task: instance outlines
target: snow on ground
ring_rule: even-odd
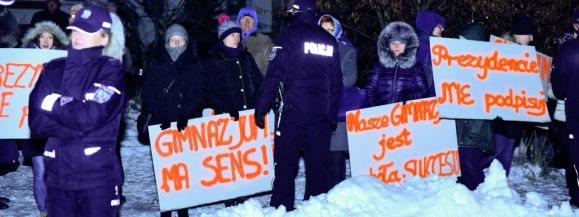
[[[249,216],[262,217],[277,217],[328,216],[343,217],[420,216],[467,216],[471,217],[506,216],[579,216],[579,212],[568,204],[563,171],[553,169],[540,177],[541,167],[526,164],[513,166],[508,181],[499,163],[493,162],[487,173],[486,181],[473,193],[453,180],[434,177],[426,179],[412,179],[401,185],[384,185],[376,179],[366,176],[351,178],[341,183],[326,194],[322,194],[307,201],[302,201],[305,181],[303,162],[300,162],[300,170],[296,179],[296,210],[286,213],[284,208],[275,209],[268,206],[271,194],[264,194],[253,197],[243,204],[233,207],[225,208],[222,203],[218,203],[191,208],[189,212],[191,216],[245,217]],[[125,174],[124,193],[128,200],[121,208],[121,216],[132,217],[159,216],[159,207],[149,146],[142,145],[136,139],[135,121],[137,113],[130,110],[126,113],[127,127],[126,133],[121,145],[121,153]],[[32,190],[32,169],[28,166],[21,166],[17,171],[0,177],[0,196],[9,197],[12,201],[8,210],[0,210],[0,216],[13,217],[27,217],[38,216]]]

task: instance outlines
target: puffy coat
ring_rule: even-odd
[[[177,121],[182,114],[187,118],[199,117],[203,102],[202,82],[203,78],[198,66],[196,65],[197,59],[191,45],[187,45],[187,49],[174,61],[171,58],[163,44],[161,44],[148,62],[148,69],[144,77],[142,94],[142,98],[146,106],[152,115],[150,125]],[[197,94],[185,94],[185,92],[190,93],[195,93]],[[187,100],[185,100],[185,95],[187,95]]]
[[[553,92],[558,99],[565,99],[565,103],[566,125],[571,131],[575,133],[579,132],[579,106],[579,93],[576,88],[579,84],[579,53],[577,52],[579,48],[579,39],[572,39],[561,45],[558,56],[555,60],[555,67],[551,76],[551,81]]]
[[[402,22],[393,22],[384,28],[380,34],[377,46],[378,48],[378,54],[380,62],[374,65],[369,75],[366,86],[367,94],[367,102],[368,106],[375,106],[423,98],[427,96],[428,87],[421,67],[417,64],[416,57],[416,51],[418,47],[418,39],[414,31],[410,25]],[[389,44],[390,38],[396,35],[402,37],[406,42],[406,48],[397,58],[390,49]]]
[[[21,47],[26,48],[40,48],[37,37],[44,32],[48,32],[52,34],[55,42],[51,49],[65,49],[68,45],[70,40],[62,30],[54,23],[50,21],[42,21],[44,22],[39,22],[33,27],[31,27],[23,37],[21,41],[22,41]]]
[[[221,113],[237,111],[255,108],[258,93],[263,77],[258,68],[251,54],[246,51],[242,51],[237,57],[229,55],[216,45],[210,52],[210,58],[203,64],[204,74],[207,78],[206,95],[209,106],[215,110],[217,114]]]
[[[265,114],[272,108],[280,83],[283,83],[283,111],[296,112],[302,114],[311,114],[329,121],[336,121],[342,89],[342,75],[340,65],[340,56],[336,39],[316,23],[317,19],[312,12],[302,12],[294,15],[291,25],[284,29],[277,40],[270,56],[270,62],[264,82],[261,89],[262,93],[256,108],[257,113]]]
[[[122,170],[115,149],[119,132],[120,123],[125,105],[125,90],[121,61],[102,55],[102,47],[96,47],[79,50],[69,48],[67,57],[54,60],[46,64],[29,98],[29,126],[32,134],[48,137],[44,155],[47,178],[46,182],[47,186],[64,190],[78,190],[122,184]],[[54,94],[62,95],[51,105],[45,100]]]

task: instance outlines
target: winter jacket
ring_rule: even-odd
[[[125,89],[122,70],[122,65],[118,60],[102,55],[103,46],[78,50],[69,48],[67,57],[55,59],[45,64],[43,71],[29,97],[29,126],[32,134],[48,137],[44,154],[47,178],[46,182],[47,186],[64,190],[79,190],[112,185],[122,185],[122,180],[120,162],[115,151],[119,132],[119,128],[125,105]],[[51,106],[51,98],[56,99]]]
[[[296,112],[304,115],[309,114],[328,121],[336,121],[343,84],[337,40],[317,24],[315,14],[310,11],[298,13],[294,15],[291,25],[284,29],[277,40],[270,56],[270,64],[263,84],[261,88],[262,93],[255,111],[260,114],[265,114],[272,108],[279,85],[283,84],[283,113],[290,112]]]
[[[198,66],[196,65],[197,59],[190,45],[187,45],[187,49],[173,62],[165,47],[161,44],[148,62],[148,69],[144,76],[142,95],[143,101],[152,115],[150,125],[173,122],[178,121],[180,114],[187,114],[186,118],[200,117],[203,96],[202,89],[202,80],[201,73]],[[188,100],[185,100],[185,92],[197,93],[188,95]]]
[[[417,33],[419,40],[419,46],[417,54],[417,60],[421,66],[426,78],[429,90],[428,91],[428,96],[435,96],[435,90],[433,78],[432,64],[432,60],[430,50],[430,43],[429,39],[432,35],[435,28],[440,24],[444,26],[446,25],[444,18],[437,14],[433,12],[429,11],[423,11],[418,14],[416,19]]]
[[[254,59],[262,75],[265,76],[267,69],[269,61],[269,55],[271,51],[273,44],[271,38],[268,36],[257,32],[258,20],[256,11],[250,8],[242,8],[239,12],[237,18],[237,24],[240,25],[240,20],[243,15],[249,14],[254,20],[254,27],[252,31],[248,33],[242,33],[242,40],[241,42]]]
[[[59,49],[57,50],[65,49],[68,45],[70,40],[66,35],[55,23],[48,21],[42,21],[44,22],[39,22],[33,27],[31,27],[23,37],[21,41],[22,41],[22,48],[35,48],[40,49],[38,42],[38,36],[43,33],[47,32],[51,33],[54,39],[54,45],[51,49]]]
[[[0,48],[11,48],[16,47],[18,43],[18,39],[20,38],[20,30],[17,22],[15,18],[10,11],[7,10],[6,7],[0,8]]]
[[[566,126],[573,132],[579,131],[579,105],[579,93],[577,90],[577,86],[579,86],[579,54],[577,51],[579,48],[579,39],[572,39],[561,45],[558,56],[555,60],[555,67],[552,72],[551,77],[551,81],[553,92],[558,99],[565,99]]]
[[[257,95],[263,78],[251,54],[246,51],[242,51],[237,57],[231,56],[219,48],[219,46],[215,46],[210,52],[210,57],[204,65],[203,63],[204,74],[207,78],[206,95],[209,106],[214,109],[217,113],[228,113],[236,111],[251,109],[255,108]]]
[[[378,45],[378,54],[380,62],[375,64],[370,73],[366,85],[368,106],[376,106],[423,98],[428,96],[427,93],[428,87],[422,69],[416,62],[416,51],[418,47],[418,39],[414,31],[410,25],[402,22],[393,22],[384,28],[379,36]],[[406,50],[397,57],[392,52],[389,47],[389,40],[395,35],[401,36],[406,42]]]
[[[494,145],[493,122],[489,120],[460,119],[459,119],[456,119],[457,139],[459,148],[474,148],[481,149],[489,153],[494,152]],[[488,41],[488,38],[482,26],[477,24],[471,24],[464,27],[458,34],[459,38],[463,38],[468,40],[483,41]]]

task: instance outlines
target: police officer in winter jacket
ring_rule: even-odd
[[[108,216],[112,217],[117,215],[120,203],[118,188],[122,183],[121,167],[115,151],[120,123],[125,105],[125,98],[122,65],[119,60],[103,55],[104,46],[110,46],[112,39],[111,31],[112,17],[103,7],[91,6],[82,9],[67,28],[72,30],[71,43],[67,57],[53,60],[46,64],[29,98],[29,126],[33,134],[49,137],[44,151],[48,192],[48,216],[72,216],[85,217]]]
[[[552,72],[551,81],[553,92],[557,99],[565,99],[565,109],[566,125],[569,130],[569,150],[567,153],[571,162],[571,166],[565,168],[567,173],[575,173],[573,174],[566,174],[567,184],[571,198],[571,205],[579,206],[579,178],[579,138],[575,139],[579,134],[579,112],[577,112],[579,108],[579,93],[576,86],[579,85],[579,39],[571,39],[561,45],[557,58],[555,60],[555,67]],[[576,180],[569,180],[572,176]]]
[[[283,30],[273,48],[267,73],[261,89],[262,93],[257,103],[255,121],[258,127],[264,128],[264,115],[272,108],[278,88],[282,87],[281,102],[274,145],[275,177],[273,185],[273,192],[270,205],[274,207],[285,206],[287,210],[294,210],[295,175],[298,167],[300,151],[303,147],[306,167],[306,187],[304,199],[327,192],[329,188],[328,162],[331,132],[335,130],[340,97],[343,85],[337,41],[334,37],[318,25],[315,13],[316,7],[314,0],[296,0],[292,6],[293,20],[289,27]]]

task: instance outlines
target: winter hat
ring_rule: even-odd
[[[75,30],[83,32],[87,34],[94,34],[98,32],[102,29],[105,30],[110,31],[112,26],[112,19],[109,12],[105,9],[101,7],[97,6],[90,6],[82,8],[76,15],[72,23],[66,28],[68,29]]]
[[[4,6],[8,6],[13,4],[15,1],[16,0],[0,0],[0,5]]]
[[[316,4],[315,0],[294,0],[292,4],[291,2],[293,1],[289,1],[291,7],[289,7],[291,12],[301,12],[312,11],[316,11]]]
[[[579,24],[579,9],[575,9],[573,19],[573,23],[578,24]]]
[[[184,27],[178,24],[173,24],[166,30],[165,35],[165,48],[169,55],[173,61],[176,61],[181,54],[187,49],[187,46],[183,46],[175,47],[171,48],[169,44],[169,39],[173,36],[179,36],[184,38],[187,43],[188,39],[188,35]]]
[[[179,36],[185,39],[185,41],[188,41],[188,34],[185,28],[182,26],[178,24],[172,24],[165,32],[165,43],[167,43],[168,45],[169,39],[173,36]]]
[[[525,15],[516,15],[513,19],[512,24],[512,28],[511,33],[515,35],[533,35],[535,31],[535,27],[533,23],[532,19]]]
[[[240,10],[237,17],[237,24],[241,26],[241,25],[240,21],[242,17],[248,16],[252,17],[254,21],[254,25],[252,30],[251,31],[251,32],[246,33],[242,33],[242,37],[243,39],[247,39],[249,36],[250,35],[256,32],[257,32],[257,27],[258,19],[256,11],[254,9],[247,7],[245,7],[241,9]]]
[[[430,35],[432,35],[432,33],[436,27],[436,26],[441,25],[445,28],[446,27],[446,23],[443,17],[442,17],[436,13],[431,11],[423,11],[419,13],[418,14],[416,18],[416,23],[417,29],[421,31]]]
[[[226,21],[225,21],[219,25],[218,33],[218,37],[220,41],[224,40],[226,37],[233,33],[238,32],[236,33],[241,33],[241,29],[238,24],[232,21],[228,20]]]
[[[35,24],[35,26],[29,29],[24,36],[21,41],[24,48],[29,47],[31,43],[35,43],[33,40],[39,35],[45,32],[49,32],[53,36],[55,41],[59,41],[57,42],[64,47],[68,46],[69,40],[65,33],[54,23],[50,21],[43,21]]]

